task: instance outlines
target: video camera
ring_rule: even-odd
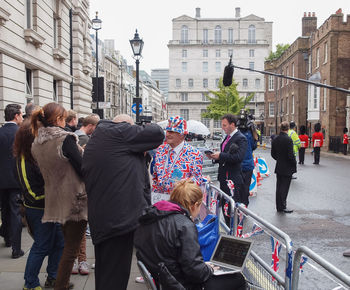
[[[258,136],[254,122],[255,119],[253,115],[247,112],[246,110],[242,109],[241,109],[238,117],[237,128],[241,131],[246,131],[251,130],[251,132],[256,141],[257,139],[258,141]]]

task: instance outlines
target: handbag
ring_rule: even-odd
[[[206,217],[203,221],[197,224],[198,236],[198,240],[200,247],[200,248],[204,261],[209,261],[214,250],[219,237],[219,226],[218,219],[216,215],[209,214]]]

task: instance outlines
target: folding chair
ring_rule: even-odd
[[[137,264],[141,274],[144,279],[147,289],[152,290],[157,290],[157,288],[152,276],[143,263],[139,260],[138,259]]]

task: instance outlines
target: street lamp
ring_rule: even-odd
[[[92,29],[96,30],[95,31],[96,39],[95,37],[96,43],[96,70],[95,81],[96,79],[95,87],[96,105],[97,114],[101,117],[99,118],[103,118],[103,114],[104,113],[100,114],[99,109],[99,98],[98,77],[98,69],[99,71],[98,62],[98,30],[100,30],[102,26],[102,20],[98,18],[98,13],[96,10],[96,16],[93,20],[92,18]]]
[[[139,35],[136,28],[136,31],[132,40],[130,40],[130,44],[132,48],[133,52],[134,58],[136,61],[136,98],[134,98],[133,103],[135,103],[136,107],[136,123],[140,124],[140,104],[142,103],[142,99],[139,96],[139,60],[142,56],[141,55],[144,43],[142,39],[139,38]]]

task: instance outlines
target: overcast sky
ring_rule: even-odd
[[[143,57],[140,62],[140,69],[150,73],[153,68],[168,68],[168,51],[167,44],[172,37],[172,20],[184,14],[195,18],[195,7],[201,8],[201,18],[235,18],[235,7],[241,7],[241,17],[253,14],[273,22],[273,51],[277,43],[290,44],[301,34],[301,20],[304,12],[315,12],[318,19],[318,27],[333,13],[341,7],[344,14],[350,14],[350,0],[335,0],[331,1],[315,0],[296,0],[292,1],[274,0],[238,0],[234,1],[222,0],[137,0],[130,1],[100,0],[90,0],[90,12],[91,18],[95,18],[95,12],[99,11],[99,17],[102,21],[102,28],[99,32],[99,39],[115,39],[115,46],[127,60],[129,65],[134,64],[129,40],[132,39],[137,28],[140,36],[144,41]]]

